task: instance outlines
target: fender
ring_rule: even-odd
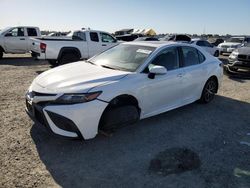
[[[79,57],[80,59],[82,56],[79,49],[75,47],[65,47],[61,48],[61,49],[58,55],[57,60],[61,58],[63,53],[67,52],[71,52],[76,53]]]

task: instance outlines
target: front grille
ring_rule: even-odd
[[[243,59],[246,60],[247,59],[247,55],[239,54],[238,57],[239,59]]]

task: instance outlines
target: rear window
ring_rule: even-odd
[[[37,36],[37,32],[35,28],[27,28],[28,37],[29,36]]]
[[[73,40],[86,41],[86,36],[84,32],[74,32],[72,38]]]
[[[95,32],[90,32],[90,37],[91,41],[98,42],[99,42],[98,34]]]

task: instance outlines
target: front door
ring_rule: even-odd
[[[144,77],[143,76],[144,82],[144,87],[140,93],[143,95],[142,108],[144,111],[142,113],[143,117],[148,117],[157,114],[174,108],[178,106],[182,103],[183,94],[182,85],[182,78],[183,72],[182,68],[179,68],[179,58],[178,51],[176,47],[168,47],[160,52],[153,61],[149,64],[148,68],[144,72],[146,73],[141,73]],[[148,69],[154,65],[158,65],[163,66],[167,69],[167,73],[163,75],[155,75],[155,78],[153,79],[148,78]]]
[[[24,30],[24,28],[20,27],[18,27],[11,30],[7,33],[5,35],[4,39],[4,43],[6,50],[7,53],[26,53],[27,51],[27,46],[28,44],[27,37],[25,37]]]

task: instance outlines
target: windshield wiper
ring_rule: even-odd
[[[88,63],[93,65],[97,65],[96,64],[88,60],[85,61]]]
[[[101,65],[102,67],[110,69],[116,70],[116,68],[105,65]]]

